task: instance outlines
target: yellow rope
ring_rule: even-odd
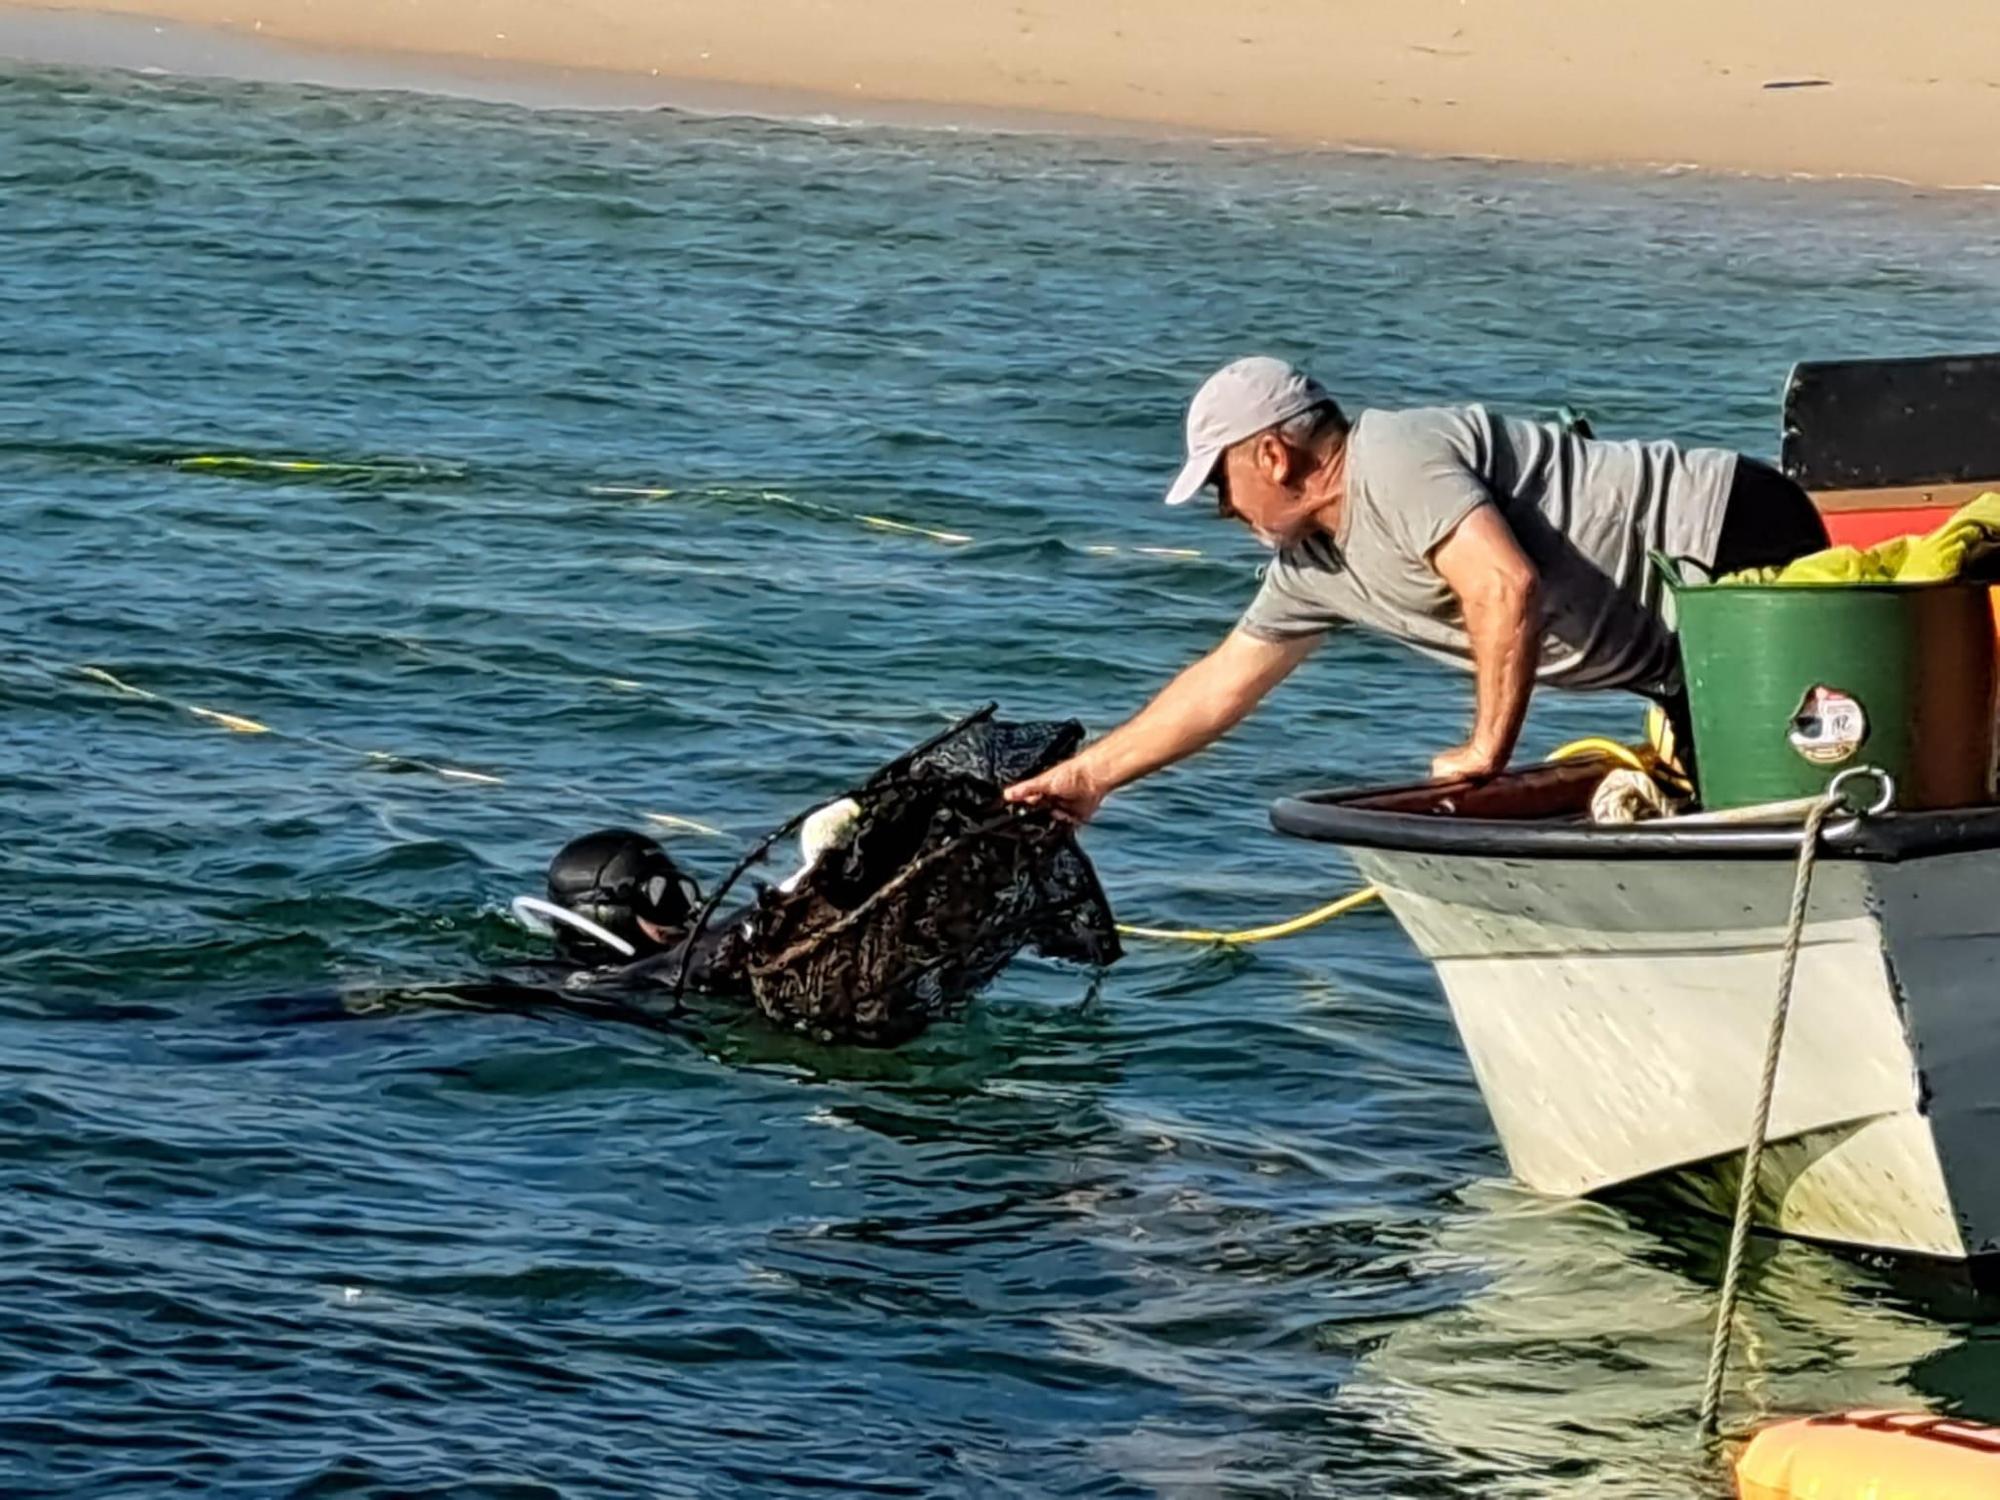
[[[1148,940],[1199,943],[1234,946],[1258,943],[1285,937],[1310,929],[1380,899],[1381,891],[1371,885],[1290,920],[1266,926],[1234,931],[1191,929],[1162,929],[1120,924],[1117,931],[1126,936]],[[1605,737],[1586,737],[1560,747],[1547,758],[1551,763],[1594,756],[1610,759],[1623,766],[1655,776],[1675,777],[1678,773],[1651,748],[1640,750]]]
[[[238,734],[268,734],[373,762],[395,764],[427,772],[448,780],[506,786],[507,778],[385,751],[360,748],[320,736],[283,732],[252,718],[186,703],[130,683],[94,665],[78,665],[68,670],[125,696],[170,707]],[[1379,899],[1380,891],[1369,886],[1287,921],[1239,931],[1164,929],[1119,924],[1120,934],[1141,939],[1238,946],[1273,940],[1304,931]],[[643,815],[656,825],[718,837],[722,831],[697,821],[665,813],[651,812]],[[559,791],[592,801],[607,801],[576,788],[562,787]]]
[[[168,459],[170,466],[180,469],[243,476],[272,475],[321,475],[339,478],[360,477],[393,478],[443,477],[462,477],[462,471],[447,465],[434,465],[416,462],[354,462],[266,458],[236,454],[197,454]]]
[[[35,664],[54,678],[70,674],[93,681],[123,696],[160,705],[240,735],[268,735],[306,745],[324,752],[426,773],[448,781],[489,786],[510,786],[509,776],[454,766],[400,753],[355,746],[330,737],[280,729],[246,716],[196,705],[131,684],[102,668],[85,664],[64,668]],[[662,812],[648,812],[641,815],[655,825],[713,837],[725,837],[723,830],[689,818]],[[554,794],[625,811],[624,805],[599,794],[566,784],[548,783],[546,789]]]
[[[1692,792],[1692,784],[1677,764],[1652,744],[1637,748],[1602,736],[1592,736],[1573,741],[1558,748],[1545,759],[1551,763],[1585,758],[1594,756],[1609,759],[1622,766],[1652,777],[1670,790],[1685,794]]]
[[[749,498],[789,506],[797,510],[893,533],[914,536],[951,546],[971,545],[977,538],[965,533],[928,527],[882,515],[849,511],[832,505],[771,490],[735,491],[714,489],[680,490],[668,487],[623,485],[588,485],[586,493],[599,496],[651,500],[669,499],[683,494],[699,498]],[[1135,555],[1174,560],[1203,558],[1206,554],[1198,549],[1178,547],[1095,544],[1081,548],[1089,556]]]
[[[1292,935],[1331,920],[1379,899],[1381,894],[1378,888],[1371,886],[1351,893],[1312,911],[1276,924],[1236,931],[1160,929],[1120,924],[1117,930],[1123,935],[1151,940],[1191,942],[1233,946],[1258,943]]]
[[[1610,759],[1627,768],[1650,773],[1659,762],[1657,755],[1648,756],[1630,746],[1605,737],[1594,736],[1580,739],[1561,746],[1546,757],[1548,762],[1559,762],[1595,756]]]
[[[448,464],[384,461],[331,461],[297,458],[269,458],[243,454],[188,454],[166,460],[173,468],[245,479],[278,476],[319,476],[333,479],[463,477],[464,470]],[[858,512],[773,490],[735,491],[713,487],[690,489],[651,485],[587,485],[584,494],[642,500],[661,500],[684,496],[699,498],[749,498],[783,505],[884,532],[917,537],[953,547],[974,543],[974,536],[961,532],[929,527],[888,516]],[[1203,550],[1185,547],[1095,544],[1081,548],[1090,556],[1134,555],[1169,560],[1205,558]]]

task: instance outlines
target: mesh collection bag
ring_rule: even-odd
[[[885,767],[850,795],[860,809],[844,841],[826,852],[793,889],[765,888],[739,931],[741,976],[754,1004],[772,1022],[826,1040],[891,1045],[909,1038],[983,988],[1025,947],[1047,957],[1104,967],[1122,954],[1111,909],[1071,827],[1046,812],[1007,804],[1001,788],[1056,764],[1079,745],[1084,731],[1075,722],[1012,724],[994,719],[990,707]]]

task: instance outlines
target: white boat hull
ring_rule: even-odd
[[[1793,875],[1790,860],[1522,858],[1361,847],[1350,852],[1420,949],[1435,965],[1512,1169],[1529,1187],[1573,1196],[1737,1156],[1745,1143],[1761,1072]],[[1885,1251],[1958,1259],[2000,1252],[2000,1163],[1989,1150],[2000,1094],[2000,849],[1896,863],[1827,859],[1817,875],[1774,1101],[1761,1221],[1791,1234]]]

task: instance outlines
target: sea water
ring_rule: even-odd
[[[1685,1496],[1717,1492],[1718,1472],[1690,1441],[1723,1231],[1660,1207],[1545,1201],[1512,1185],[1431,972],[1379,908],[1253,951],[1140,945],[1103,980],[1024,962],[967,1014],[893,1054],[817,1047],[708,1010],[661,1029],[461,993],[540,954],[504,910],[571,833],[646,819],[707,880],[754,836],[980,703],[1107,728],[1226,631],[1256,585],[1254,541],[1206,514],[1160,507],[1191,385],[1224,358],[1260,350],[1305,359],[1349,406],[1460,400],[1771,454],[1788,363],[2000,344],[2000,253],[1988,200],[1877,187],[1554,170],[1179,143],[522,108],[404,95],[17,66],[0,76],[0,1268],[0,1474],[16,1493],[395,1495]],[[1313,784],[1413,778],[1468,728],[1466,684],[1388,643],[1337,638],[1222,748],[1113,801],[1086,841],[1127,921],[1233,927],[1290,917],[1356,883],[1338,855],[1269,832],[1269,799]],[[2000,1352],[1985,1329],[1851,1258],[1768,1243],[1754,1257],[1736,1417],[1868,1401],[2000,1417]],[[1638,706],[1608,697],[1540,704],[1526,754],[1585,731],[1633,732]]]

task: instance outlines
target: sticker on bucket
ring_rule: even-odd
[[[1795,750],[1806,760],[1817,765],[1838,765],[1850,759],[1859,751],[1868,734],[1867,718],[1858,699],[1836,689],[1821,685],[1808,691],[1792,719],[1788,739]]]

